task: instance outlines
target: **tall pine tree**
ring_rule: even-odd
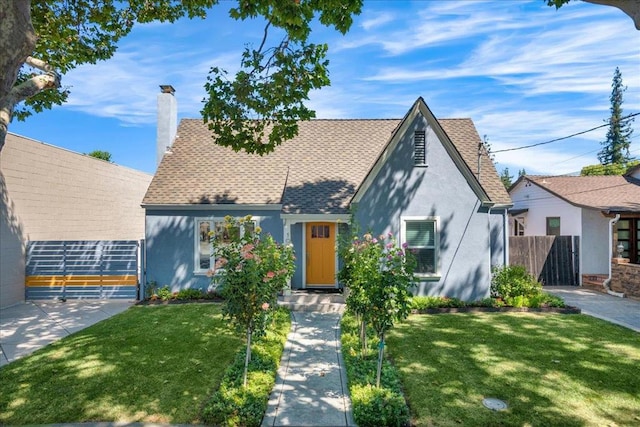
[[[598,154],[598,159],[602,165],[617,164],[624,164],[631,160],[629,149],[631,137],[633,130],[630,125],[633,119],[624,119],[622,107],[623,101],[623,94],[626,90],[622,82],[622,75],[617,66],[613,77],[612,86],[612,92],[610,97],[611,105],[610,109],[611,115],[606,140],[602,142],[603,148]]]

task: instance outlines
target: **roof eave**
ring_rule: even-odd
[[[237,204],[233,203],[211,204],[152,204],[142,203],[141,207],[146,210],[210,210],[219,211],[228,210],[232,211],[237,210],[273,210],[278,211],[282,210],[282,204]]]

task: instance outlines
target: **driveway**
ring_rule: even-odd
[[[582,313],[608,321],[631,329],[640,332],[640,301],[626,298],[621,298],[579,287],[565,287],[545,286],[544,290],[552,294],[562,297],[567,305],[578,307],[582,310]]]
[[[0,367],[28,354],[55,341],[126,310],[135,303],[134,301],[112,300],[68,300],[64,302],[52,300],[45,301],[32,301],[23,303],[6,308],[0,310]]]

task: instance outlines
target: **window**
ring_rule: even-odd
[[[513,230],[514,236],[524,236],[525,234],[524,217],[514,217],[513,220]]]
[[[407,246],[407,250],[410,250],[416,258],[417,264],[415,274],[419,276],[436,276],[439,272],[438,247],[439,241],[438,230],[439,232],[438,218],[432,217],[409,217],[403,218],[402,225],[402,240]]]
[[[249,233],[253,234],[257,224],[258,218],[253,217],[251,222],[245,224],[240,228],[233,228],[227,229],[224,225],[224,218],[197,218],[195,224],[196,237],[195,258],[195,272],[203,274],[214,267],[215,263],[212,244],[214,238],[217,242],[224,243],[229,242],[235,237],[239,236],[239,233]]]
[[[640,219],[634,218],[630,218],[628,219],[622,219],[618,221],[616,225],[617,235],[617,240],[618,244],[622,244],[623,248],[622,256],[629,259],[631,263],[640,264]],[[618,253],[614,247],[614,252]]]
[[[426,166],[426,136],[425,131],[414,131],[414,165],[421,166]]]
[[[330,238],[330,227],[327,225],[313,225],[312,228],[311,233],[311,237],[314,238]]]
[[[560,223],[561,225],[560,217],[547,217],[546,220],[546,235],[549,236],[560,236]]]

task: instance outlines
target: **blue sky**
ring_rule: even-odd
[[[309,103],[319,118],[401,118],[419,96],[423,97],[437,118],[472,117],[481,136],[485,135],[494,151],[543,142],[599,126],[609,115],[612,76],[616,66],[620,67],[626,89],[623,106],[625,115],[640,112],[640,35],[630,18],[617,9],[575,1],[556,11],[542,0],[522,1],[401,1],[366,1],[361,15],[356,18],[347,36],[317,24],[312,41],[328,43],[332,86],[313,93]],[[85,65],[63,76],[63,85],[72,87],[68,104],[12,124],[9,131],[81,153],[97,149],[111,152],[116,163],[153,174],[155,169],[156,101],[160,83],[175,86],[180,117],[199,117],[208,70],[215,65],[235,72],[244,43],[260,44],[264,24],[258,21],[238,22],[228,18],[228,6],[221,2],[206,20],[139,26],[120,46],[113,59],[94,65]],[[596,163],[606,127],[577,137],[529,149],[495,154],[498,170],[508,167],[513,176],[523,167],[530,174],[564,174],[579,171],[582,166]],[[640,158],[640,117],[637,118],[631,146],[632,155]]]

